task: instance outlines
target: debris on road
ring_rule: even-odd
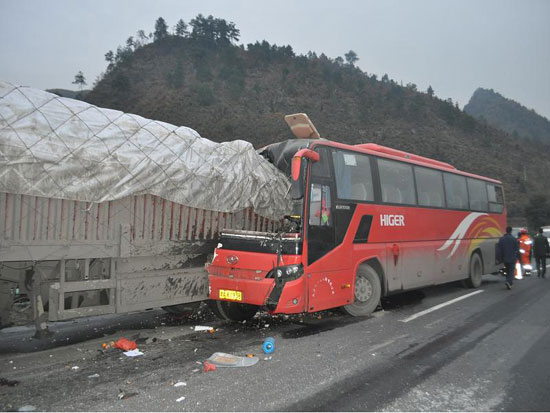
[[[264,342],[262,346],[262,348],[265,354],[269,354],[274,352],[275,348],[275,339],[271,337],[267,337]]]
[[[124,352],[123,354],[129,357],[135,357],[143,355],[144,353],[139,350],[140,349],[136,349],[138,348],[132,350]]]
[[[216,365],[213,364],[207,361],[204,362],[203,372],[214,371],[216,370]]]
[[[211,332],[215,331],[213,327],[209,326],[195,326],[194,329],[195,332],[202,331],[207,331]]]
[[[186,386],[187,384],[184,382],[178,382],[174,384],[174,387]]]
[[[179,398],[175,401],[178,402],[183,402],[181,401],[185,400],[185,396],[183,396]]]
[[[124,400],[139,394],[136,392],[127,392],[120,390],[119,389],[120,393],[118,395],[118,399],[120,400]]]
[[[205,361],[205,363],[208,362],[218,367],[247,367],[255,365],[259,360],[259,358],[254,356],[250,357],[237,356],[230,354],[226,353],[216,352]]]
[[[133,350],[137,348],[136,342],[134,341],[129,340],[123,337],[122,337],[114,343],[114,347],[122,350],[127,352],[128,351]]]
[[[100,375],[96,373],[95,374],[89,375],[88,378],[96,378],[100,377]]]
[[[267,361],[272,359],[272,356],[268,356],[270,357],[264,357],[264,360]]]
[[[70,370],[75,370],[75,371],[79,369],[79,366],[74,366],[70,368],[72,369]]]

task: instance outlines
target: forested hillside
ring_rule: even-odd
[[[106,54],[108,68],[85,99],[91,103],[194,128],[203,136],[216,141],[243,139],[251,142],[257,147],[289,138],[291,134],[283,119],[284,114],[306,111],[323,137],[351,144],[374,142],[452,163],[459,169],[500,179],[504,182],[510,215],[522,216],[528,197],[534,193],[550,194],[550,162],[533,162],[543,156],[550,157],[550,146],[546,144],[536,147],[521,145],[504,132],[478,121],[462,111],[450,100],[445,101],[436,97],[431,87],[425,92],[418,91],[415,84],[401,85],[384,75],[380,79],[375,75],[365,73],[355,66],[359,56],[352,51],[334,59],[312,52],[305,55],[296,55],[291,46],[276,46],[264,41],[246,45],[236,45],[241,34],[234,24],[221,19],[199,15],[187,25],[182,19],[172,35],[162,17],[157,20],[154,34],[148,36],[142,31],[128,39],[125,46]]]
[[[539,115],[533,110],[527,108],[513,100],[505,98],[500,94],[491,89],[478,88],[474,93],[469,102],[464,108],[465,112],[476,118],[486,122],[491,125],[507,132],[517,138],[526,138],[533,144],[539,142],[550,143],[550,121],[544,117]]]

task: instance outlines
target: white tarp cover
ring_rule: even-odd
[[[18,87],[0,80],[0,191],[28,195],[94,202],[119,199],[130,195],[151,194],[191,207],[224,212],[236,212],[252,206],[257,214],[278,220],[291,208],[287,196],[289,183],[285,176],[256,152],[250,143],[242,140],[220,143],[216,143],[202,137],[194,130],[144,118],[140,116],[97,107],[81,101],[66,98],[28,87]]]

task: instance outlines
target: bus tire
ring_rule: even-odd
[[[474,252],[470,258],[469,273],[469,277],[465,281],[465,285],[469,288],[477,288],[481,285],[482,281],[483,269],[483,265],[481,257],[478,252]]]
[[[348,314],[356,317],[369,315],[376,309],[380,302],[381,294],[381,285],[380,278],[375,270],[369,265],[363,265],[360,266],[356,273],[355,282],[355,299],[354,303],[347,305],[343,307],[344,311]]]
[[[226,301],[214,300],[210,300],[209,305],[215,315],[220,318],[224,320],[233,321],[237,322],[252,319],[257,312],[259,307],[255,305]]]

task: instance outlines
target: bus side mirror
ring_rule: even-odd
[[[291,189],[292,199],[296,199],[295,200],[303,198],[304,193],[305,173],[305,165],[302,161],[302,158],[308,159],[313,162],[317,162],[320,158],[318,153],[312,150],[308,149],[302,149],[296,153],[292,159],[291,168],[291,175],[292,179],[291,184]]]
[[[292,181],[298,181],[300,177],[302,158],[310,159],[313,162],[317,162],[320,158],[318,153],[312,150],[308,149],[302,149],[296,153],[292,159],[291,171],[292,173]]]

